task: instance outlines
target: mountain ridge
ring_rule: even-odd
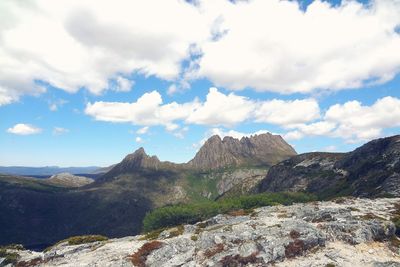
[[[384,195],[389,194],[395,196],[400,196],[400,135],[387,137],[373,140],[361,146],[353,151],[345,153],[324,153],[318,152],[301,154],[281,162],[270,169],[267,175],[260,183],[259,192],[292,191],[304,191],[321,194],[325,196],[341,194],[348,194],[367,197]]]

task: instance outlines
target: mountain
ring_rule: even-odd
[[[384,138],[371,141],[351,152],[347,153],[308,153],[295,156],[280,163],[272,167],[265,178],[261,181],[258,192],[297,191],[305,191],[315,193],[323,197],[328,197],[340,195],[349,195],[365,197],[392,195],[393,196],[400,196],[400,135]]]
[[[17,175],[28,176],[49,176],[60,173],[83,174],[89,174],[97,171],[100,167],[93,166],[87,167],[60,167],[56,166],[36,167],[29,167],[17,166],[1,167],[0,165],[0,173],[3,174]]]
[[[227,136],[222,139],[217,135],[215,135],[208,139],[200,149],[192,160],[186,164],[191,168],[203,170],[216,169],[235,166],[266,166],[264,165],[270,166],[279,162],[296,154],[295,150],[280,136],[267,133],[248,137],[244,137],[239,140],[235,138]]]
[[[166,205],[215,199],[244,180],[250,181],[255,184],[266,175],[269,167],[275,160],[284,159],[296,152],[279,137],[270,135],[248,138],[219,140],[224,148],[223,153],[235,159],[216,166],[210,165],[208,160],[203,162],[196,156],[192,163],[178,164],[160,161],[156,156],[148,156],[142,147],[126,156],[120,163],[116,164],[107,172],[90,184],[76,188],[47,183],[44,179],[32,179],[20,178],[18,184],[15,177],[0,179],[0,214],[8,214],[0,217],[0,244],[19,243],[34,247],[39,247],[73,235],[90,234],[101,234],[112,237],[119,237],[140,233],[143,216],[154,208]],[[208,146],[217,137],[212,137],[198,153],[202,154],[221,155],[220,151]],[[275,149],[278,156],[274,156]]]
[[[112,166],[112,168],[101,177],[100,177],[99,181],[103,181],[110,178],[114,178],[121,174],[129,173],[133,173],[145,169],[158,171],[156,170],[164,170],[169,169],[178,168],[182,165],[169,162],[161,162],[157,156],[151,156],[147,155],[143,147],[141,147],[133,153],[129,154],[119,163]]]
[[[4,250],[2,257],[10,255],[9,262],[13,262],[18,266],[65,266],[69,267],[82,266],[147,266],[151,267],[188,266],[214,266],[219,267],[238,266],[296,266],[301,267],[318,266],[322,267],[341,266],[395,267],[400,265],[399,246],[400,240],[395,234],[396,227],[390,219],[400,199],[365,199],[343,198],[338,201],[316,202],[286,206],[281,205],[257,208],[250,215],[242,214],[222,214],[196,224],[188,224],[167,229],[158,233],[153,233],[152,237],[144,235],[105,240],[107,238],[95,236],[76,237],[61,241],[57,244],[44,252],[27,251],[14,246]]]
[[[50,178],[46,179],[49,183],[56,185],[70,187],[79,187],[90,184],[90,183],[94,182],[94,179],[89,178],[81,176],[77,176],[69,173],[61,173],[53,175]]]

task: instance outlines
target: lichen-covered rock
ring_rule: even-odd
[[[400,203],[400,199],[363,199],[347,198],[335,201],[267,207],[256,209],[251,215],[241,216],[219,215],[194,225],[186,225],[164,231],[157,240],[146,240],[144,236],[129,237],[73,246],[63,243],[55,246],[48,251],[40,253],[25,250],[17,252],[20,256],[19,261],[30,262],[37,266],[133,266],[134,261],[139,266],[154,266],[158,267],[181,266],[189,267],[202,266],[309,266],[359,266],[400,266],[400,257],[398,245],[400,242],[395,235],[394,225],[390,220],[396,204]]]

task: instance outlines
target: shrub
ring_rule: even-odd
[[[241,210],[248,211],[257,207],[277,205],[278,204],[289,205],[298,202],[304,202],[315,201],[316,197],[310,194],[294,192],[285,192],[281,193],[267,193],[222,199],[218,201],[209,201],[197,203],[168,206],[156,209],[148,213],[143,220],[143,231],[148,232],[157,229],[185,224],[192,224],[212,217],[218,214],[228,213],[235,214],[241,214]]]
[[[104,236],[100,235],[85,235],[81,236],[75,236],[62,240],[51,246],[45,249],[44,252],[46,252],[50,250],[54,247],[62,243],[68,242],[66,243],[69,245],[77,245],[82,244],[95,242],[100,241],[104,241],[108,240],[108,238]]]
[[[5,266],[9,264],[14,265],[15,265],[20,257],[17,253],[13,252],[8,252],[7,249],[3,248],[0,248],[0,258],[4,258],[4,261],[3,261],[1,266]]]

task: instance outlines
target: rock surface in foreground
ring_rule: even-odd
[[[395,234],[395,225],[389,220],[400,203],[400,199],[349,199],[331,202],[317,202],[287,206],[264,207],[255,210],[249,215],[239,212],[233,215],[219,215],[201,223],[167,230],[161,233],[157,240],[146,240],[144,236],[129,237],[87,244],[69,246],[64,242],[44,253],[25,251],[17,251],[24,264],[35,263],[27,266],[133,266],[132,261],[138,266],[267,266],[339,266],[400,266],[399,241]]]

